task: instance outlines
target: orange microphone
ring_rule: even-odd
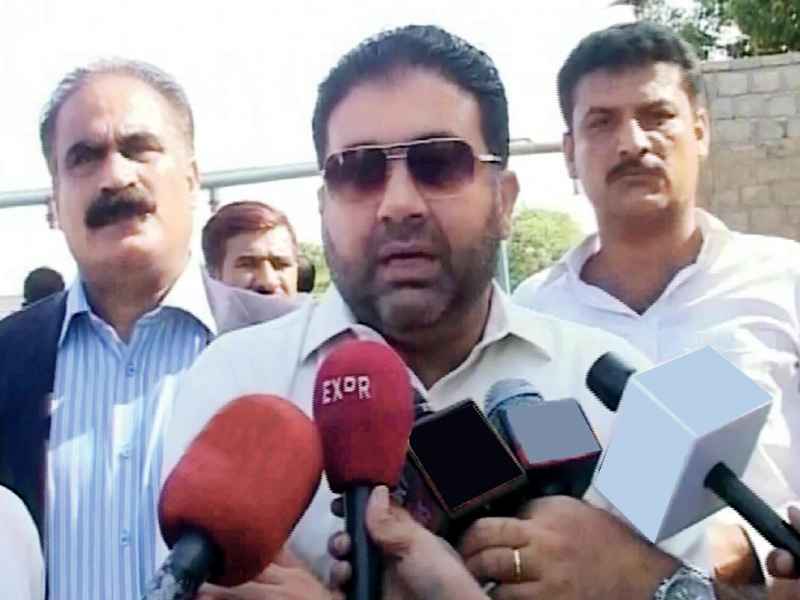
[[[322,474],[322,448],[318,432],[312,421],[294,404],[275,396],[253,394],[234,400],[215,415],[193,441],[166,481],[159,500],[159,522],[162,534],[172,552],[152,581],[145,598],[149,600],[193,598],[196,591],[206,581],[225,586],[235,586],[251,580],[268,566],[283,546],[315,494]]]

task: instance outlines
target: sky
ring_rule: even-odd
[[[551,143],[560,140],[563,128],[555,90],[556,73],[572,47],[585,35],[610,24],[633,19],[630,7],[609,7],[610,0],[335,0],[293,0],[289,2],[230,0],[205,3],[187,0],[0,0],[0,192],[49,187],[49,179],[38,141],[39,112],[60,78],[75,67],[99,58],[114,56],[146,60],[171,73],[186,89],[195,115],[197,159],[201,172],[313,161],[310,119],[318,85],[339,57],[366,37],[388,28],[413,23],[440,25],[486,51],[498,66],[509,100],[511,137]],[[48,229],[45,207],[0,209],[0,296],[19,294],[26,273],[45,264],[61,271],[69,283],[76,270],[60,231]],[[587,232],[595,228],[591,207],[582,195],[575,196],[560,154],[514,157],[510,163],[522,182],[519,206],[536,206],[569,212]],[[294,225],[301,241],[320,243],[320,228],[316,202],[317,177],[220,190],[222,203],[244,199],[262,200],[285,211]],[[209,213],[206,194],[201,197],[195,210],[193,251],[199,253],[199,232]]]

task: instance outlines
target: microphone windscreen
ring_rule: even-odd
[[[295,405],[279,397],[256,394],[238,398],[218,412],[193,441],[165,482],[159,501],[159,522],[166,544],[171,548],[186,530],[200,530],[212,538],[221,551],[223,563],[219,572],[213,573],[209,581],[226,586],[238,585],[252,579],[271,563],[286,541],[313,497],[322,475],[322,448],[318,433],[312,421]]]
[[[604,405],[612,412],[616,412],[625,387],[630,377],[636,370],[614,353],[608,352],[597,359],[587,374],[587,386]]]
[[[320,366],[314,386],[313,414],[321,435],[325,467],[331,491],[341,493],[350,486],[384,484],[391,488],[397,486],[405,460],[409,436],[413,422],[413,391],[405,364],[391,348],[380,343],[360,340],[348,340],[333,349]]]
[[[513,407],[522,406],[532,406],[545,401],[537,389],[529,382],[523,379],[502,379],[493,384],[486,394],[484,405],[484,412],[488,421],[507,443],[512,443],[504,425],[501,413]]]

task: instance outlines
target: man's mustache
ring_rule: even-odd
[[[632,162],[628,161],[617,165],[608,172],[607,179],[607,183],[611,184],[623,177],[631,175],[658,175],[662,174],[662,169],[657,166],[647,166],[638,161]]]
[[[85,223],[88,229],[98,229],[135,216],[144,216],[156,212],[156,205],[143,190],[137,188],[129,187],[110,193],[103,193],[93,200],[87,209],[85,215]]]

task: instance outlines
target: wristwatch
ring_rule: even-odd
[[[676,572],[662,581],[655,593],[653,600],[717,600],[712,579],[702,571],[690,565],[682,565]]]

